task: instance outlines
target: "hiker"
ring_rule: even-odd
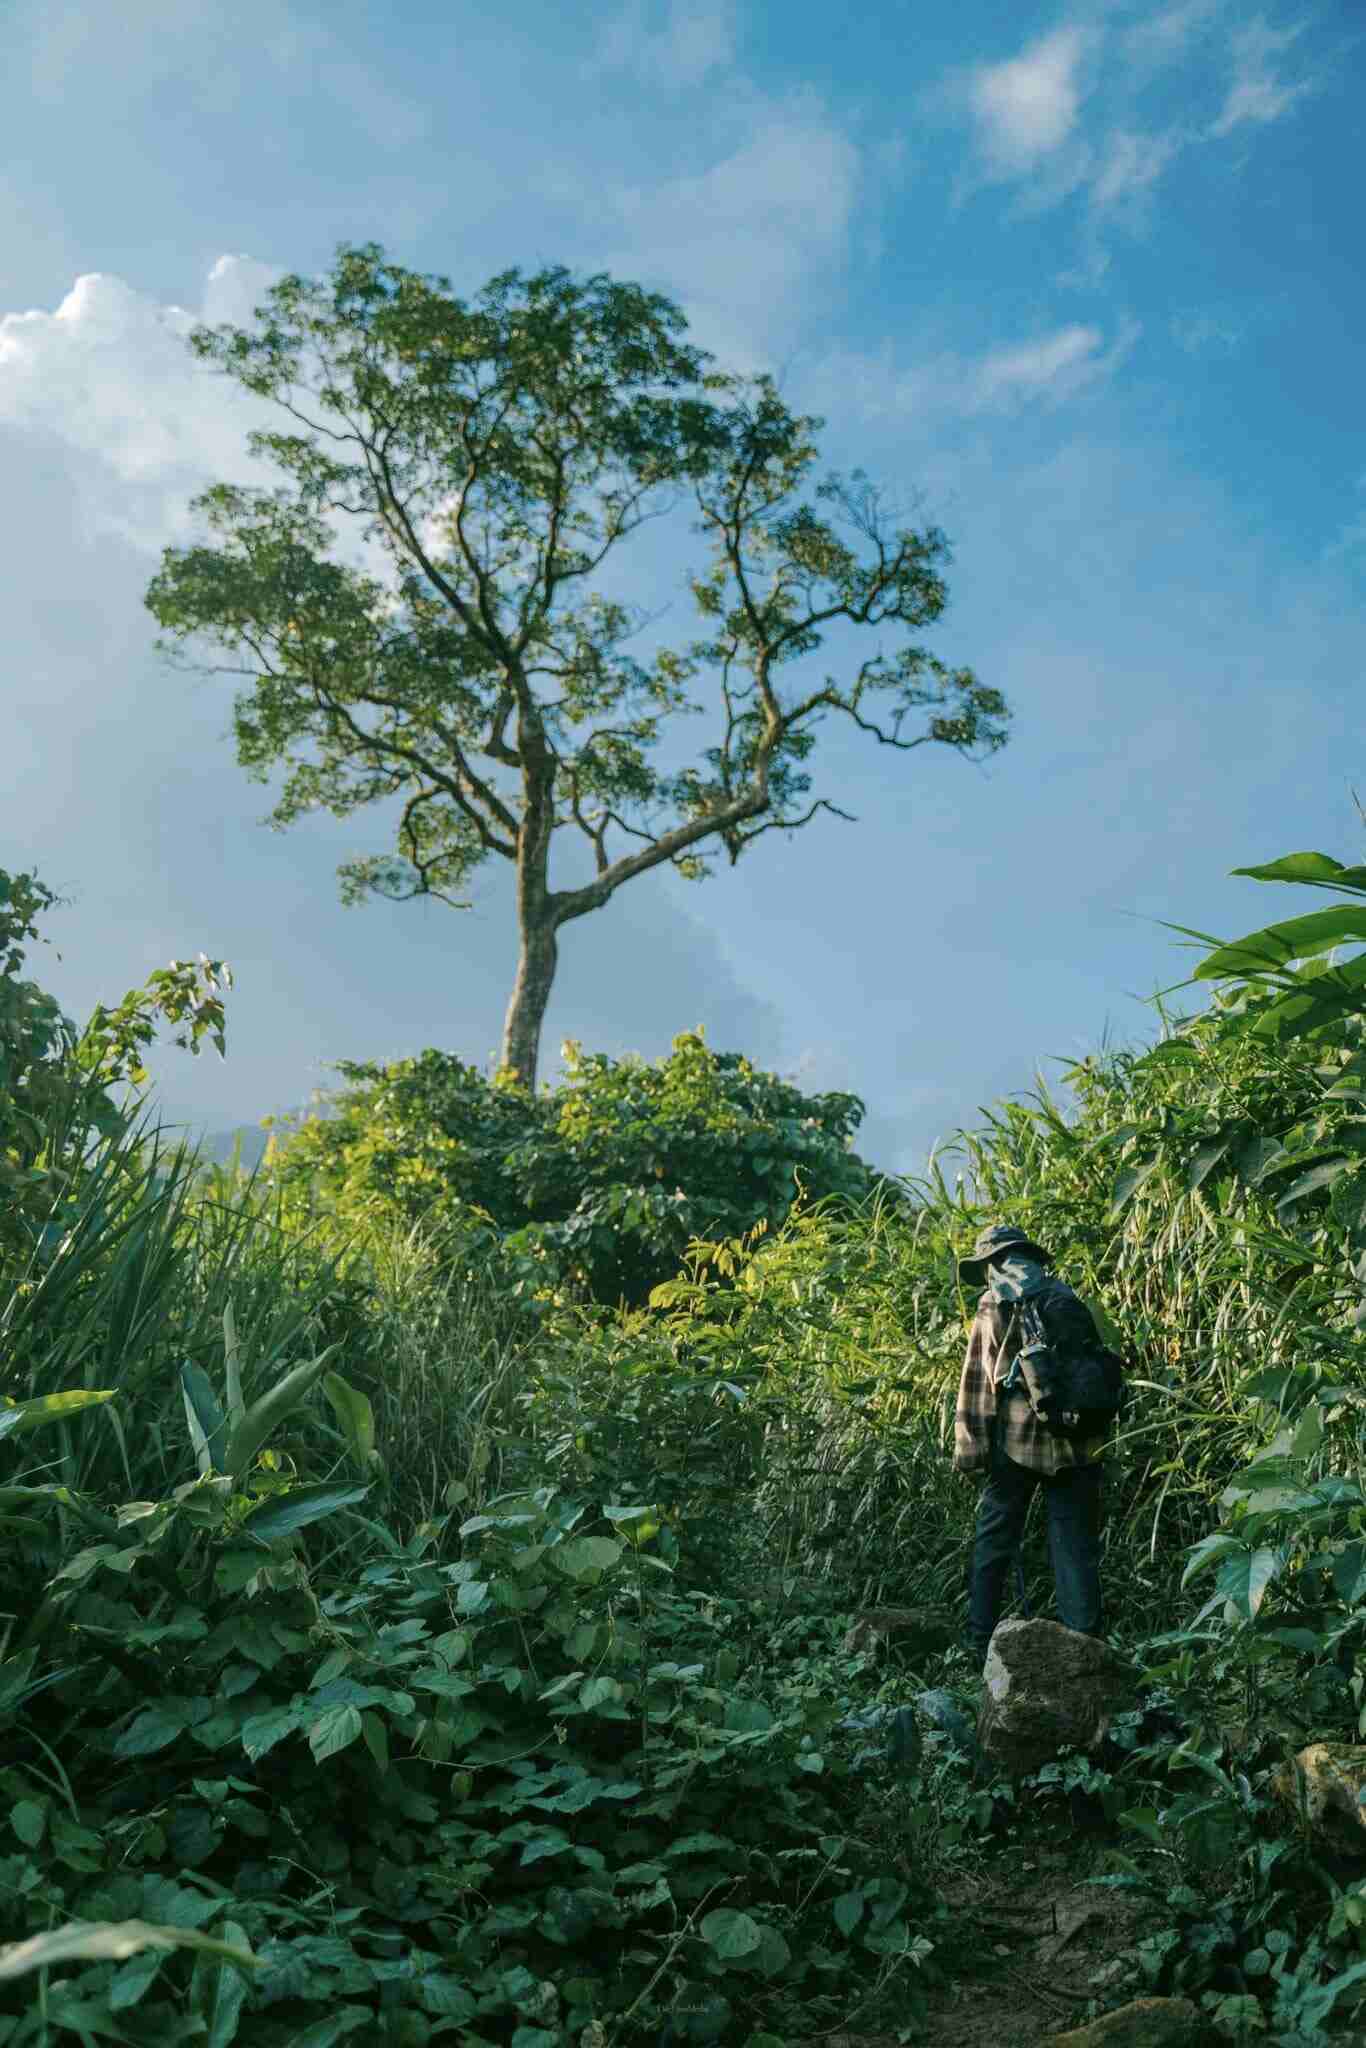
[[[1034,1304],[1049,1343],[1060,1356],[1105,1352],[1089,1311],[1070,1287],[1052,1275],[1053,1256],[1014,1226],[1000,1225],[984,1231],[957,1270],[965,1285],[982,1287],[959,1388],[955,1420],[954,1470],[985,1481],[978,1506],[969,1584],[968,1646],[981,1665],[1000,1614],[1009,1563],[1017,1555],[1033,1493],[1043,1486],[1058,1614],[1063,1626],[1097,1636],[1103,1627],[1100,1570],[1101,1438],[1080,1439],[1041,1420],[1022,1366],[1022,1304]]]

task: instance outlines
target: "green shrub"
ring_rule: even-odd
[[[524,1294],[559,1290],[608,1304],[642,1305],[651,1287],[675,1271],[690,1238],[736,1236],[762,1220],[776,1226],[791,1210],[799,1180],[810,1197],[862,1198],[878,1178],[849,1148],[864,1106],[851,1094],[808,1096],[737,1055],[710,1053],[699,1034],[683,1034],[657,1064],[585,1054],[570,1041],[565,1084],[534,1097],[504,1074],[489,1082],[453,1056],[434,1051],[386,1066],[339,1062],[351,1085],[332,1098],[333,1115],[308,1120],[272,1148],[267,1167],[299,1215],[315,1216],[321,1208],[351,1227],[380,1218],[462,1231],[467,1261],[506,1252],[513,1287]]]

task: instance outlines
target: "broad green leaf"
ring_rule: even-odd
[[[1333,1584],[1338,1597],[1346,1607],[1356,1607],[1366,1598],[1366,1543],[1355,1541],[1348,1544],[1336,1559],[1333,1569]]]
[[[183,1716],[166,1712],[158,1707],[142,1711],[114,1744],[114,1754],[125,1759],[153,1754],[174,1742],[184,1731],[186,1723]]]
[[[216,1956],[242,1970],[255,1969],[259,1962],[244,1942],[218,1940],[192,1929],[129,1920],[122,1922],[73,1922],[0,1950],[0,1982],[8,1982],[34,1970],[73,1961],[121,1961],[147,1948],[173,1949],[181,1947]]]
[[[275,1541],[364,1498],[370,1489],[364,1486],[319,1483],[296,1487],[284,1494],[271,1498],[250,1511],[240,1525],[240,1532],[267,1542]]]
[[[333,1344],[317,1357],[296,1367],[253,1403],[229,1438],[226,1456],[227,1470],[234,1479],[239,1481],[248,1471],[273,1431],[307,1396],[322,1375],[328,1360],[340,1345]]]
[[[1216,1577],[1216,1585],[1219,1591],[1250,1619],[1255,1619],[1268,1587],[1281,1569],[1282,1559],[1280,1552],[1269,1547],[1252,1548],[1242,1545],[1239,1552],[1223,1560]]]
[[[791,1950],[784,1936],[774,1927],[765,1923],[761,1928],[761,1942],[755,1959],[758,1967],[764,1976],[771,1978],[779,1974],[791,1962]]]
[[[26,1846],[37,1847],[42,1841],[46,1828],[46,1810],[42,1805],[30,1800],[21,1800],[12,1807],[10,1815],[10,1825],[16,1835]]]
[[[1273,882],[1295,882],[1336,885],[1345,866],[1334,858],[1318,852],[1300,852],[1277,858],[1272,862],[1236,868],[1228,872],[1234,877],[1244,877]]]
[[[847,1937],[853,1934],[863,1914],[865,1902],[863,1892],[855,1890],[839,1895],[833,1903],[833,1917],[840,1932]]]
[[[718,1908],[704,1916],[700,1924],[700,1932],[715,1954],[723,1961],[736,1960],[755,1953],[760,1947],[763,1937],[761,1926],[747,1914],[736,1909]]]
[[[204,2048],[229,2048],[238,2038],[242,2009],[246,1996],[248,1981],[245,1974],[203,1955],[196,1961],[192,1991],[192,2004],[207,2026]],[[244,1929],[237,1923],[228,1919],[222,1923],[222,1940],[247,1950],[248,1944]]]
[[[338,1374],[330,1372],[322,1377],[322,1389],[338,1418],[353,1456],[362,1471],[369,1470],[376,1460],[374,1415],[371,1402],[365,1394],[352,1386]]]
[[[573,1577],[581,1577],[590,1572],[604,1570],[618,1562],[623,1553],[621,1544],[607,1537],[586,1536],[571,1539],[552,1549],[548,1555],[561,1569]]]
[[[22,1434],[51,1422],[58,1422],[86,1409],[108,1403],[114,1399],[117,1390],[90,1390],[78,1389],[17,1402],[6,1398],[0,1398],[0,1440],[9,1435]]]
[[[1153,1151],[1125,1167],[1117,1177],[1112,1192],[1109,1214],[1112,1220],[1120,1215],[1138,1190],[1162,1163],[1161,1151]]]
[[[1216,1533],[1202,1539],[1192,1547],[1180,1582],[1182,1588],[1202,1572],[1234,1553],[1246,1550],[1246,1546],[1238,1537],[1223,1533]]]
[[[348,1746],[362,1734],[362,1720],[360,1711],[354,1705],[339,1705],[326,1708],[323,1713],[308,1729],[308,1740],[316,1762],[320,1764]]]
[[[1231,875],[1273,882],[1298,882],[1326,886],[1366,889],[1366,868],[1349,868],[1329,856],[1316,852],[1298,852],[1280,858],[1270,863],[1233,869]]]
[[[1318,1449],[1322,1441],[1323,1433],[1322,1411],[1316,1401],[1308,1407],[1296,1427],[1291,1441],[1289,1455],[1296,1460],[1310,1458]]]
[[[1276,1200],[1277,1214],[1290,1208],[1311,1194],[1334,1183],[1345,1172],[1354,1168],[1356,1163],[1352,1157],[1340,1153],[1321,1161],[1298,1176]]]
[[[1187,1170],[1187,1189],[1194,1191],[1201,1187],[1210,1174],[1226,1156],[1233,1141],[1230,1135],[1225,1134],[1204,1141],[1197,1147]]]
[[[243,1750],[251,1761],[257,1761],[278,1743],[296,1731],[301,1725],[300,1709],[293,1706],[275,1708],[249,1718],[242,1726],[241,1739]]]
[[[579,1695],[580,1704],[588,1711],[620,1701],[623,1696],[621,1685],[615,1679],[605,1675],[597,1675],[586,1680]]]
[[[361,1714],[362,1736],[370,1753],[382,1773],[387,1771],[389,1762],[389,1748],[386,1724],[378,1714],[366,1711]]]
[[[188,1427],[201,1475],[226,1472],[224,1455],[227,1438],[227,1421],[203,1370],[187,1359],[181,1366],[180,1376]]]

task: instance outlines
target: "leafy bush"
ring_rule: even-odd
[[[494,1502],[455,1532],[444,1517],[404,1546],[367,1521],[368,1564],[353,1555],[338,1579],[299,1545],[301,1529],[355,1509],[364,1486],[288,1483],[267,1458],[246,1486],[208,1472],[163,1502],[131,1502],[110,1518],[70,1495],[61,1503],[100,1538],[65,1561],[16,1651],[0,1663],[1,1777],[15,1849],[0,1861],[0,1934],[76,1970],[34,1989],[17,1970],[0,1989],[0,2042],[33,2040],[37,2020],[132,2041],[201,2038],[320,2047],[384,2021],[387,2039],[568,2048],[595,2019],[642,2041],[668,2023],[678,2038],[706,2042],[777,2001],[839,1999],[843,1980],[926,1955],[910,1887],[877,1870],[840,1821],[841,1769],[822,1747],[839,1707],[800,1691],[769,1704],[744,1682],[732,1643],[737,1604],[675,1589],[673,1532],[648,1507],[609,1504],[603,1513],[550,1489]],[[106,1944],[34,1939],[63,1919],[114,1929]],[[154,1938],[166,1928],[209,1933],[234,1954]],[[82,1758],[79,1805],[61,1758]]]
[[[440,1229],[462,1226],[466,1258],[502,1250],[512,1262],[513,1285],[524,1293],[561,1290],[604,1303],[643,1304],[651,1287],[675,1271],[690,1238],[740,1235],[761,1220],[775,1225],[788,1216],[800,1181],[809,1197],[862,1198],[878,1178],[849,1148],[864,1107],[855,1096],[833,1093],[809,1097],[738,1055],[710,1053],[699,1034],[683,1034],[657,1064],[585,1054],[571,1041],[566,1046],[567,1080],[535,1097],[503,1074],[491,1082],[453,1056],[434,1051],[388,1065],[338,1062],[351,1085],[331,1099],[332,1115],[306,1120],[268,1154],[268,1169],[298,1213],[314,1217],[321,1207],[352,1227],[380,1216]]]

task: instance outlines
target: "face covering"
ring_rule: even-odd
[[[1012,1255],[989,1263],[987,1270],[987,1285],[995,1301],[1002,1304],[1008,1304],[1032,1297],[1042,1291],[1046,1283],[1046,1274],[1042,1264],[1025,1256]]]

